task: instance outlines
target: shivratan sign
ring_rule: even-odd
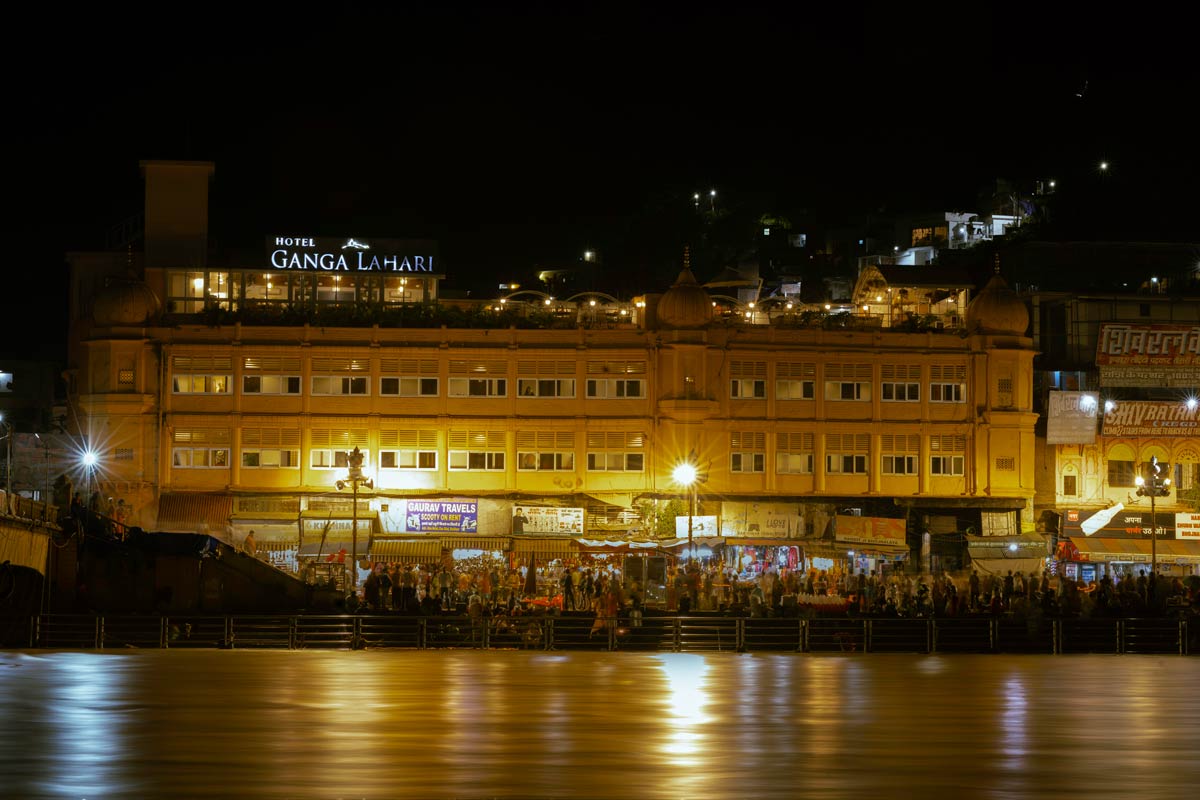
[[[268,258],[270,265],[277,270],[300,271],[433,273],[435,269],[435,246],[433,242],[422,240],[408,240],[275,236],[267,239]]]
[[[1096,363],[1099,369],[1101,387],[1153,387],[1188,388],[1200,385],[1200,325],[1144,324],[1140,325],[1107,323],[1100,326],[1097,348]]]
[[[1188,437],[1200,434],[1200,407],[1192,408],[1181,402],[1153,401],[1124,401],[1116,404],[1112,410],[1105,412],[1103,422],[1103,435],[1127,437]]]

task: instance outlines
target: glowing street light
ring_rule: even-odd
[[[695,465],[689,462],[682,462],[674,468],[672,475],[675,481],[686,489],[690,490],[690,505],[688,521],[688,542],[689,560],[695,560],[695,550],[693,540],[693,521],[696,513],[697,497],[697,490],[699,479],[698,471]]]
[[[358,583],[357,522],[357,504],[358,492],[360,484],[369,489],[373,489],[373,481],[363,475],[362,467],[364,456],[357,445],[352,452],[347,453],[348,469],[347,479],[337,481],[336,485],[339,491],[343,490],[347,484],[352,485],[353,495],[352,522],[352,587],[357,593]]]
[[[1171,480],[1163,475],[1163,467],[1158,461],[1157,456],[1152,456],[1150,463],[1150,473],[1148,477],[1136,476],[1135,484],[1138,488],[1136,492],[1137,496],[1149,496],[1151,503],[1151,552],[1152,564],[1150,590],[1153,592],[1157,574],[1156,565],[1156,544],[1158,536],[1156,520],[1155,497],[1169,496]]]

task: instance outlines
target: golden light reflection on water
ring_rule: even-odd
[[[54,796],[72,797],[107,796],[130,788],[120,783],[121,771],[113,764],[112,753],[124,747],[126,710],[119,707],[122,682],[113,680],[111,662],[106,671],[96,670],[97,657],[91,654],[69,653],[48,662],[55,691],[44,711],[46,723],[53,731],[53,746],[63,762],[61,769],[48,776],[43,786]]]
[[[676,653],[669,653],[656,656],[666,677],[668,692],[667,703],[670,714],[666,721],[671,728],[662,750],[670,756],[670,763],[676,766],[687,767],[697,766],[700,762],[694,756],[703,749],[705,734],[702,727],[708,720],[703,708],[709,701],[703,679],[710,669],[705,656]]]

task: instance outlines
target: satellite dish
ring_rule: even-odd
[[[1112,507],[1101,510],[1082,522],[1080,526],[1085,535],[1090,536],[1092,535],[1109,523],[1114,516],[1122,511],[1124,507],[1122,503],[1118,503]]]

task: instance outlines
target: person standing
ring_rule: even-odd
[[[254,530],[250,530],[243,541],[242,546],[242,552],[253,558],[257,558],[257,545]]]

